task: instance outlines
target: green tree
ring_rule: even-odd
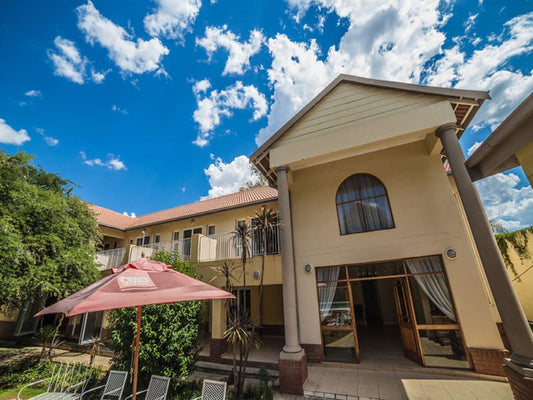
[[[266,179],[257,168],[256,166],[250,163],[249,165],[250,171],[252,178],[246,181],[239,189],[239,191],[243,191],[249,189],[258,187],[269,186],[269,182]]]
[[[147,387],[149,379],[152,374],[164,375],[171,378],[171,385],[169,398],[178,394],[184,381],[193,370],[200,349],[198,343],[199,329],[201,314],[201,301],[189,301],[163,305],[146,305],[142,309],[139,360],[139,388]],[[112,338],[111,347],[114,352],[114,367],[123,370],[130,370],[132,355],[132,345],[136,329],[136,308],[131,307],[111,311],[110,316],[110,328],[112,332]],[[152,258],[171,266],[175,270],[193,277],[198,278],[194,265],[181,260],[177,252],[168,252],[163,250],[155,254]]]
[[[63,298],[95,281],[99,277],[95,260],[95,244],[99,243],[101,238],[95,218],[87,204],[72,194],[72,182],[60,178],[57,174],[48,173],[31,162],[34,157],[23,152],[11,155],[0,149],[0,306],[9,312],[21,307],[25,300],[34,301]]]

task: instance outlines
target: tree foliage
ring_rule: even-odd
[[[93,214],[86,203],[71,194],[72,182],[60,178],[57,174],[49,173],[31,163],[34,157],[23,152],[11,155],[0,149],[0,306],[9,311],[19,308],[25,300],[35,301],[42,299],[61,299],[95,281],[98,277],[97,266],[94,259],[95,245],[102,240]]]
[[[269,186],[269,182],[266,179],[257,168],[256,166],[250,163],[249,165],[250,171],[252,175],[252,178],[246,181],[239,189],[239,191],[243,191],[249,189],[258,187]]]
[[[180,387],[194,368],[195,362],[200,349],[198,344],[199,328],[202,309],[200,301],[190,301],[163,305],[148,305],[142,307],[139,361],[139,388],[147,387],[151,374],[163,375],[171,378],[170,397],[180,392]],[[110,326],[112,333],[112,340],[111,347],[115,355],[113,359],[116,368],[123,370],[130,370],[132,355],[132,344],[136,330],[136,308],[131,307],[111,311]],[[193,277],[197,278],[196,270],[194,265],[181,260],[177,252],[160,251],[151,258],[172,266],[175,270]]]

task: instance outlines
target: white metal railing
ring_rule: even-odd
[[[150,257],[159,250],[162,249],[169,251],[178,251],[183,260],[191,260],[195,262],[240,258],[242,253],[242,244],[234,238],[234,232],[224,232],[206,236],[200,234],[197,241],[193,241],[192,238],[188,238],[166,242],[153,243],[142,246],[140,245],[132,246],[130,251],[129,258],[130,261],[143,257]],[[249,241],[250,254],[252,257],[262,255],[262,238],[263,232],[257,228],[253,228]],[[279,231],[278,226],[274,226],[274,228],[268,233],[266,255],[279,254],[280,247],[279,242]],[[192,248],[194,243],[195,249]]]
[[[216,241],[216,254],[214,259],[218,260],[225,259],[239,258],[242,253],[242,244],[235,237],[233,232],[225,232],[206,236],[209,238]],[[262,255],[262,238],[263,232],[257,228],[253,228],[251,236],[249,239],[250,252],[252,257]],[[277,225],[268,233],[267,244],[267,248],[266,255],[279,254],[279,230]],[[199,254],[204,254],[205,252],[200,247]],[[200,242],[200,246],[202,246],[204,242]]]
[[[97,251],[95,256],[96,262],[102,266],[101,270],[105,270],[119,267],[120,266],[125,263],[126,248],[117,248],[115,249],[105,250],[101,251]]]

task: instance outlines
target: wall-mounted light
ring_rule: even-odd
[[[195,223],[195,219],[193,219],[195,218],[191,219],[191,224],[194,224]]]
[[[312,271],[312,266],[310,264],[306,264],[304,267],[305,272],[307,273],[311,273]]]
[[[447,248],[445,251],[445,253],[446,257],[450,260],[455,260],[457,256],[457,253],[455,249],[451,248]]]
[[[256,280],[257,279],[259,278],[261,274],[259,270],[254,270],[253,272],[253,276]]]

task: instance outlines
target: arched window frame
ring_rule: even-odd
[[[395,224],[389,197],[387,189],[383,182],[375,176],[367,173],[357,173],[349,176],[342,180],[337,189],[335,199],[336,209],[340,235],[345,235],[369,232],[391,229],[395,229]],[[342,232],[341,223],[341,217],[339,213],[339,205],[346,204],[353,202],[370,200],[374,198],[384,198],[390,215],[390,226],[373,229],[369,228],[369,225],[367,221],[368,217],[363,210],[362,214],[363,216],[363,230],[354,232]],[[359,196],[359,198],[353,200],[342,202],[338,202],[339,192],[345,183],[349,180],[356,177],[361,177],[366,176],[370,177],[379,183],[385,193],[375,196],[363,197]],[[361,191],[359,188],[359,194]]]

